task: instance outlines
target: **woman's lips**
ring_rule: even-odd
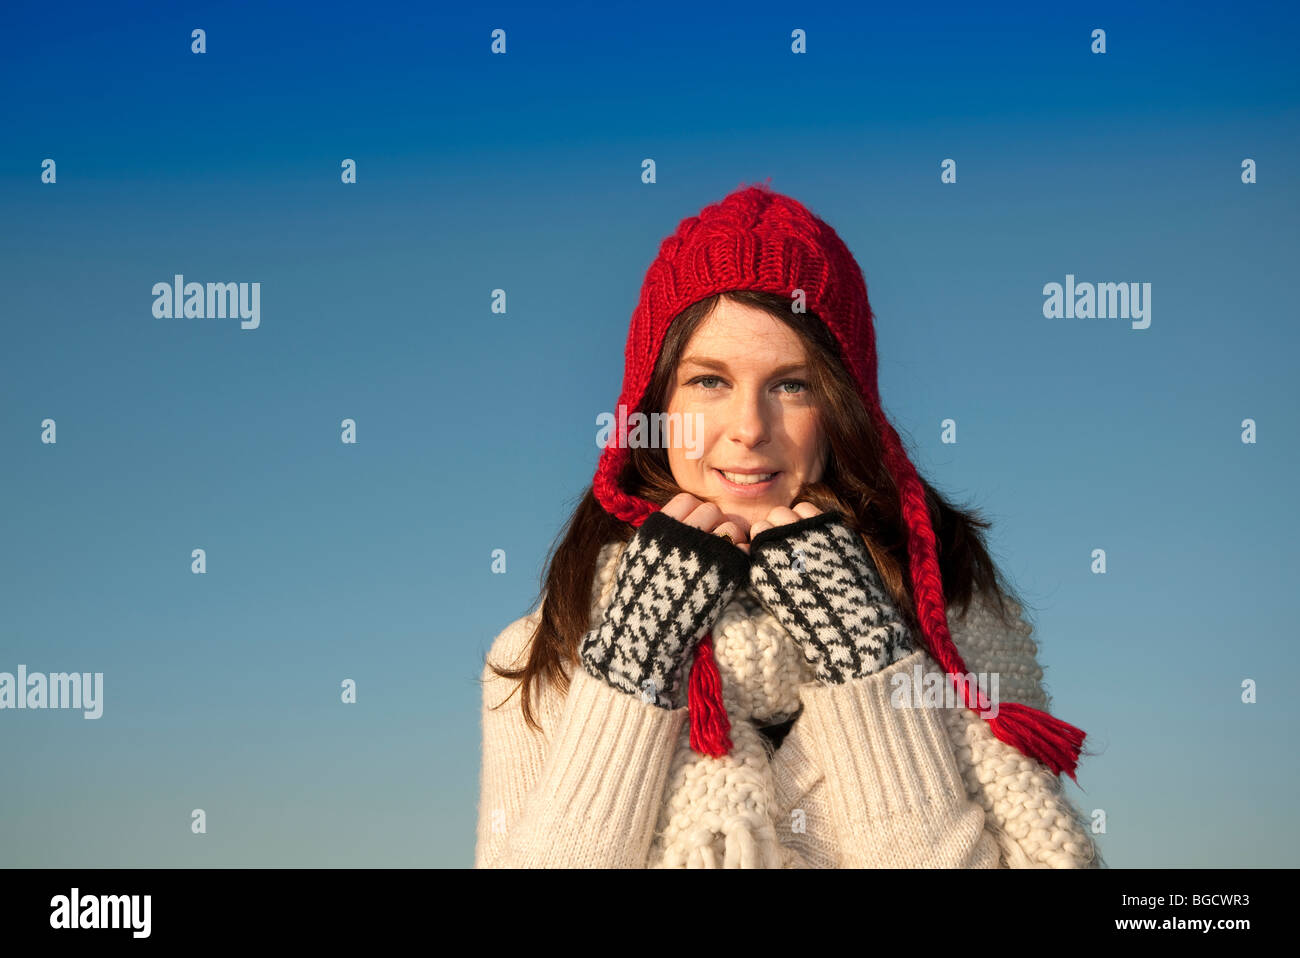
[[[719,482],[728,492],[736,496],[758,498],[771,489],[780,473],[776,472],[769,479],[762,482],[747,484],[734,483],[715,468],[713,471]]]

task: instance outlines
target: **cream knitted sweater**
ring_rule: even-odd
[[[1094,868],[1103,865],[1084,818],[1063,794],[1061,781],[1044,766],[994,737],[986,722],[966,708],[892,708],[895,676],[942,671],[923,649],[874,674],[833,687],[816,682],[790,636],[744,589],[722,611],[712,631],[735,747],[713,777],[699,772],[713,761],[690,752],[688,710],[659,708],[574,667],[567,696],[543,681],[533,706],[543,734],[525,725],[517,685],[483,668],[482,759],[475,867],[657,867],[719,865],[707,845],[682,862],[680,837],[665,851],[683,805],[707,803],[710,785],[759,790],[757,805],[775,826],[782,867]],[[950,616],[950,633],[971,672],[999,673],[999,699],[1048,710],[1030,627],[1021,617],[1011,630],[978,598],[964,617]],[[523,665],[538,619],[537,611],[508,625],[491,646],[487,660],[509,668]],[[610,599],[615,568],[625,545],[611,542],[601,552],[593,585],[592,628]],[[756,729],[797,715],[794,726],[776,751],[761,743]]]

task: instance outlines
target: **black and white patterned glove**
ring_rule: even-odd
[[[646,518],[627,546],[616,569],[614,590],[599,626],[583,637],[579,655],[585,670],[619,689],[661,708],[674,710],[686,703],[681,674],[691,653],[747,577],[749,560],[741,549],[719,536],[705,532],[657,511]]]
[[[849,529],[837,512],[829,512],[762,531],[753,537],[750,548],[750,591],[798,643],[820,682],[833,686],[877,672],[916,651],[911,631],[901,617],[861,539]]]

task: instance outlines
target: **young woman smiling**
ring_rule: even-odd
[[[879,403],[872,315],[861,270],[836,232],[795,200],[751,186],[683,221],[650,267],[630,326],[621,404],[636,410],[699,416],[698,448],[630,448],[616,440],[605,446],[592,484],[550,556],[537,608],[496,637],[484,670],[483,753],[476,867],[1098,867],[1102,862],[1083,818],[1062,794],[1059,772],[1073,775],[1085,734],[1049,714],[1030,628],[982,542],[983,520],[950,504],[917,474]],[[959,708],[917,706],[918,697],[894,695],[920,673],[957,687]],[[992,703],[971,676],[997,670],[1007,702]]]

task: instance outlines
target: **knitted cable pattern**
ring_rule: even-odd
[[[969,709],[943,709],[943,715],[968,794],[985,809],[985,828],[997,838],[1004,866],[1008,868],[1100,868],[1104,863],[1089,835],[1090,821],[1065,798],[1060,777],[1044,773],[1043,766],[995,737],[988,725]]]
[[[688,655],[744,580],[748,565],[747,555],[727,541],[657,512],[643,523],[620,558],[613,601],[605,608],[600,625],[585,636],[580,647],[580,659],[587,672],[662,709],[675,709],[686,703],[681,673]]]
[[[861,539],[851,531],[837,513],[825,513],[763,531],[751,543],[750,590],[799,643],[822,684],[840,684],[881,670],[916,651],[910,632],[889,595]]]
[[[998,838],[1004,868],[1100,868],[1106,865],[1091,836],[1091,821],[1065,797],[1062,780],[1042,765],[996,737],[987,723],[969,709],[944,709],[943,715],[968,794],[986,810],[985,828]],[[1051,700],[1042,687],[1043,672],[1036,660],[1038,649],[1020,606],[1010,602],[1010,613],[1015,622],[1010,630],[989,604],[973,604],[954,633],[965,662],[973,671],[999,675],[1001,697],[1048,712]]]

